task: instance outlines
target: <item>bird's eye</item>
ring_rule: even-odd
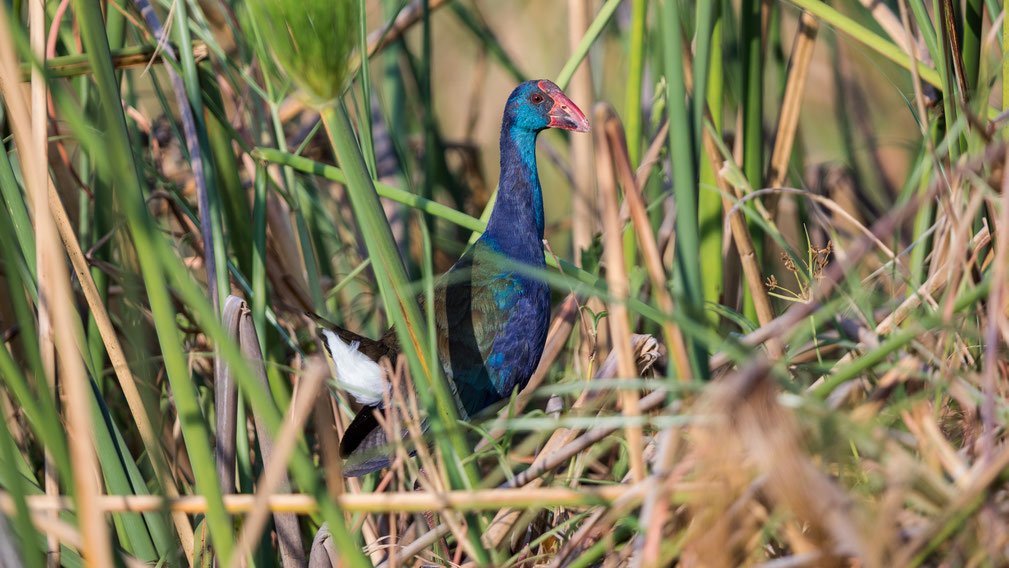
[[[534,93],[530,98],[530,99],[534,104],[538,104],[542,103],[544,99],[542,95],[538,93]]]

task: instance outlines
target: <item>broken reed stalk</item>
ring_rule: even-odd
[[[595,159],[604,229],[604,253],[607,265],[606,278],[613,301],[609,302],[607,319],[611,335],[611,343],[617,356],[618,376],[626,379],[638,375],[630,341],[630,316],[625,302],[630,293],[623,250],[623,226],[619,213],[620,209],[611,149],[605,128],[600,128],[614,112],[605,102],[595,106],[594,116],[596,127],[594,134],[597,155]],[[630,424],[625,428],[632,477],[636,483],[645,479],[646,471],[642,453],[644,441],[640,425]],[[621,394],[622,415],[632,420],[641,414],[638,405],[638,393],[633,389],[624,389]]]
[[[774,318],[773,309],[763,281],[762,272],[745,218],[741,211],[732,214],[733,204],[728,195],[733,195],[737,200],[743,197],[742,189],[729,184],[722,172],[725,162],[721,157],[720,150],[714,138],[715,134],[711,125],[710,117],[706,116],[703,140],[705,152],[717,179],[719,191],[722,195],[723,208],[728,218],[731,232],[738,251],[745,278],[751,293],[759,324],[766,327]],[[781,341],[776,337],[768,337],[765,342],[770,356],[774,359],[780,359],[784,351]]]
[[[64,262],[58,234],[48,202],[47,113],[44,83],[33,88],[32,109],[25,102],[19,83],[20,75],[6,7],[0,9],[0,29],[8,32],[0,35],[0,91],[8,110],[7,115],[19,153],[26,190],[33,204],[33,217],[36,240],[40,320],[50,318],[52,336],[45,325],[40,326],[42,345],[51,344],[54,358],[46,371],[51,386],[55,387],[55,363],[58,358],[65,386],[68,429],[75,439],[69,444],[73,481],[82,531],[84,558],[97,566],[111,566],[113,561],[105,518],[96,501],[101,490],[93,473],[99,469],[95,451],[91,416],[89,379],[78,348],[76,334],[71,322],[76,318],[69,275]],[[44,56],[44,6],[32,4],[32,48],[38,57]],[[41,74],[33,74],[33,84],[43,80]]]
[[[790,59],[788,76],[782,101],[766,185],[768,187],[779,187],[784,183],[798,125],[798,121],[810,64],[814,50],[818,31],[818,20],[808,12],[802,11],[799,28],[794,41]],[[767,208],[774,214],[776,208],[770,203]]]
[[[624,197],[652,285],[652,292],[656,297],[658,306],[663,312],[673,313],[675,306],[668,287],[668,283],[661,257],[647,213],[644,198],[641,192],[641,180],[636,179],[631,164],[622,124],[615,112],[609,112],[602,126],[609,140],[608,146],[613,160],[617,167],[617,173],[624,190]],[[669,320],[665,320],[662,325],[663,332],[677,376],[683,382],[689,381],[692,377],[685,340],[679,326]]]
[[[879,25],[898,46],[911,56],[911,64],[915,65],[923,46],[919,42],[912,34],[905,34],[901,22],[888,5],[877,0],[858,0],[868,10]],[[932,64],[927,51],[921,57],[920,61],[928,67]]]
[[[120,70],[130,69],[165,63],[158,45],[149,45],[130,46],[112,51],[111,60],[113,68]],[[45,74],[49,79],[60,78],[68,78],[92,73],[90,63],[85,55],[67,55],[47,58],[45,65]],[[209,51],[205,43],[198,41],[194,41],[191,47],[194,59],[199,62],[208,57]],[[23,80],[30,80],[31,72],[30,66],[22,63],[21,68]],[[177,50],[178,46],[171,42],[167,42],[173,49]]]

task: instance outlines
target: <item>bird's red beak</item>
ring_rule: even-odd
[[[555,102],[549,113],[550,119],[548,126],[558,128],[579,132],[590,132],[590,126],[584,114],[570,99],[554,86],[554,89],[545,90]]]

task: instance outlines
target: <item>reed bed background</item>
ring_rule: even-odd
[[[1009,364],[1009,175],[1005,109],[1009,102],[1009,23],[998,0],[570,0],[563,2],[465,0],[27,1],[0,1],[0,333],[0,565],[7,566],[644,566],[999,566],[1009,564]],[[434,357],[433,320],[415,301],[483,229],[495,197],[500,111],[514,84],[529,78],[553,78],[592,120],[592,136],[545,133],[538,154],[547,210],[548,270],[556,301],[546,351],[533,381],[493,417],[462,423]],[[344,480],[336,447],[355,409],[332,383],[311,313],[374,337],[393,324],[405,352],[386,372],[416,389],[395,389],[387,428],[411,431],[387,472]],[[411,417],[428,416],[428,433]]]

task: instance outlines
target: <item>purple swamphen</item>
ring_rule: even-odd
[[[435,285],[434,295],[438,353],[445,373],[451,384],[462,418],[467,419],[526,385],[541,357],[549,325],[550,293],[547,284],[516,268],[516,263],[543,268],[544,264],[544,214],[542,193],[538,176],[535,145],[538,133],[550,127],[588,133],[590,125],[582,112],[551,80],[525,81],[511,93],[504,110],[500,139],[500,178],[498,196],[485,232]],[[391,328],[378,341],[335,327],[322,330],[324,343],[333,360],[335,377],[364,406],[345,432],[340,448],[342,457],[348,458],[343,474],[356,477],[386,467],[390,463],[385,432],[374,416],[383,407],[383,396],[389,386],[377,362],[383,357],[394,359],[399,350],[397,336]]]

